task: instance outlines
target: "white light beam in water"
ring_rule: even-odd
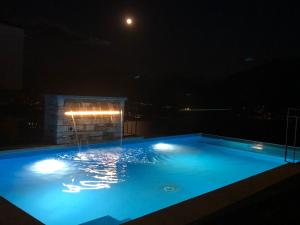
[[[174,146],[170,144],[162,143],[158,143],[154,145],[153,144],[153,149],[159,151],[170,151],[174,150]]]
[[[66,165],[65,163],[59,160],[53,159],[49,159],[45,160],[39,161],[33,164],[32,169],[34,172],[42,174],[51,174],[59,171],[65,169]]]
[[[263,150],[264,146],[261,144],[256,144],[251,147],[254,149],[259,150]]]

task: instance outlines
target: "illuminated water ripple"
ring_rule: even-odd
[[[144,148],[134,148],[122,149],[118,147],[113,148],[97,149],[91,149],[79,152],[71,152],[68,154],[60,155],[59,158],[67,162],[73,168],[73,172],[69,174],[69,179],[61,185],[64,187],[63,192],[74,193],[86,190],[95,190],[109,188],[114,184],[122,182],[126,180],[126,171],[129,163],[155,163],[159,158],[155,152],[143,149]]]

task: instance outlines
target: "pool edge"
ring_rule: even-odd
[[[16,206],[12,203],[6,199],[4,197],[0,196],[0,214],[1,212],[0,220],[0,224],[11,225],[44,225],[44,224],[32,216]]]

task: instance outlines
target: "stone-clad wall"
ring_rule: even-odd
[[[100,142],[104,140],[108,140],[120,138],[121,132],[121,117],[124,113],[117,115],[80,116],[66,116],[64,112],[72,111],[74,112],[79,111],[119,111],[124,112],[125,98],[101,97],[71,96],[59,96],[49,95],[45,97],[45,121],[44,125],[45,133],[45,137],[49,142],[57,144],[76,144],[77,140],[75,130],[76,128],[78,140],[83,144]]]

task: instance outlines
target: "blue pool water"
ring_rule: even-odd
[[[284,164],[283,158],[239,149],[238,142],[234,147],[227,147],[219,145],[205,143],[200,135],[187,136],[144,140],[125,144],[121,147],[110,145],[100,145],[78,150],[74,148],[43,152],[36,151],[31,154],[13,153],[0,156],[0,195],[47,225],[75,225],[87,222],[108,215],[118,220],[133,219],[227,185]],[[259,151],[263,150],[264,146],[259,145]]]

